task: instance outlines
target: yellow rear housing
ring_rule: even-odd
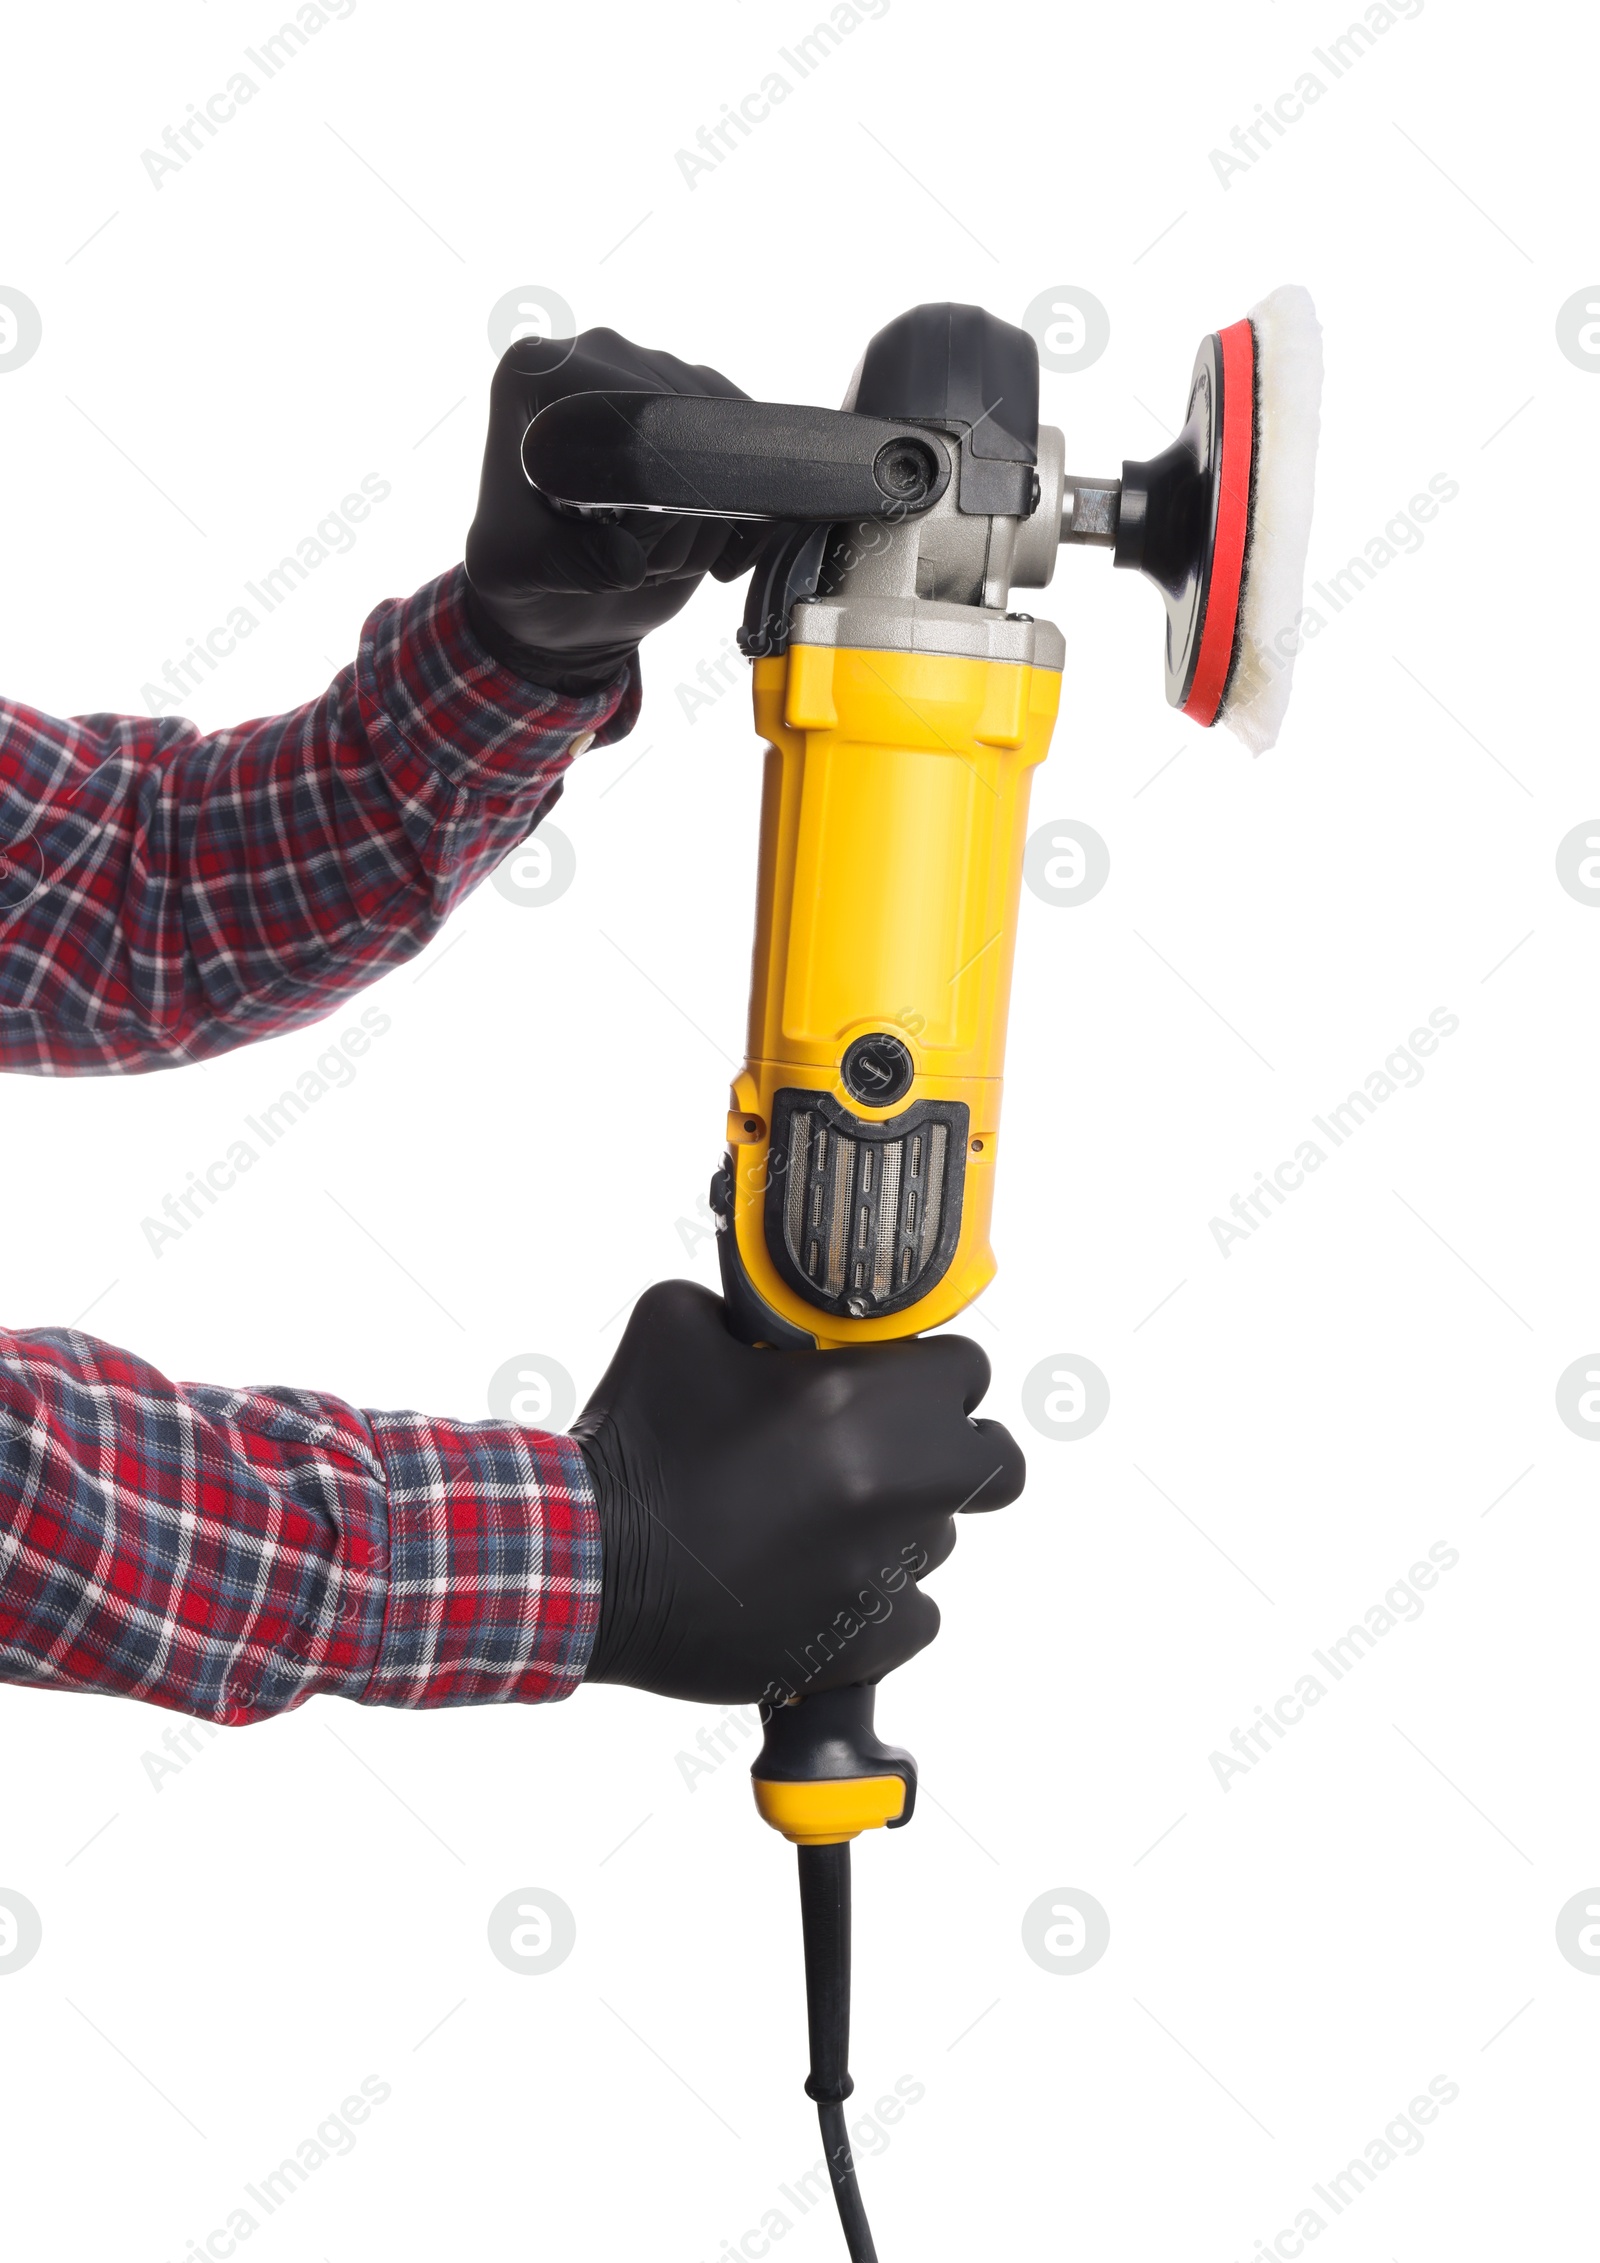
[[[957,656],[794,642],[785,655],[754,662],[754,706],[766,754],[747,1068],[734,1085],[729,1123],[735,1236],[743,1271],[765,1305],[825,1347],[902,1337],[944,1323],[980,1294],[996,1270],[989,1237],[1005,1037],[1031,773],[1048,752],[1062,681],[1054,668]],[[967,1113],[958,1238],[946,1264],[913,1303],[860,1317],[821,1308],[784,1276],[769,1247],[769,1186],[788,1158],[771,1150],[775,1099],[782,1090],[824,1094],[863,1125],[888,1123],[924,1101],[964,1103]],[[910,1051],[915,1081],[891,1106],[872,1108],[845,1087],[840,1063],[854,1039],[886,1031]]]

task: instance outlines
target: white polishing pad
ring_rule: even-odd
[[[1219,719],[1257,755],[1275,745],[1289,699],[1310,531],[1323,373],[1321,330],[1310,295],[1301,285],[1285,285],[1268,294],[1249,314],[1256,340],[1257,421],[1253,505],[1242,588],[1237,661]]]

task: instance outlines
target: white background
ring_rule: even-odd
[[[524,283],[769,396],[835,403],[869,333],[919,298],[978,300],[1009,320],[1057,284],[1101,298],[1112,339],[1092,369],[1043,381],[1073,467],[1100,472],[1166,444],[1197,341],[1284,279],[1312,289],[1329,363],[1311,573],[1336,571],[1440,472],[1461,494],[1305,651],[1283,742],[1259,762],[1165,708],[1155,596],[1093,554],[1067,556],[1047,596],[1069,644],[1062,720],[1034,813],[1094,825],[1112,852],[1108,887],[1078,910],[1023,898],[994,1288],[971,1319],[1032,1465],[1023,1502],[973,1527],[938,1583],[944,1638],[885,1689],[881,1719],[921,1757],[928,1798],[912,1829],[858,1850],[857,2103],[910,2075],[926,2092],[862,2173],[883,2256],[1252,2257],[1311,2204],[1345,2260],[1566,2251],[1591,2212],[1599,1986],[1556,1951],[1556,1911],[1600,1876],[1594,1653],[1597,1454],[1557,1418],[1555,1379],[1596,1345],[1594,911],[1557,885],[1556,843],[1594,814],[1594,375],[1557,350],[1556,311],[1595,277],[1591,31],[1578,14],[1429,2],[1336,82],[1311,59],[1351,18],[1313,0],[1073,11],[892,2],[692,190],[674,157],[816,20],[798,0],[559,11],[360,0],[159,190],[139,160],[280,21],[248,0],[13,12],[1,42],[0,277],[42,310],[41,350],[0,380],[0,656],[6,693],[59,713],[143,709],[139,689],[372,470],[394,495],[188,706],[202,726],[294,705],[351,656],[364,613],[457,559],[475,491],[495,300]],[[42,1912],[42,1951],[0,1986],[5,2249],[175,2263],[368,2074],[393,2097],[253,2239],[251,2255],[351,2263],[466,2253],[713,2259],[780,2206],[786,2259],[842,2253],[827,2205],[799,2217],[777,2191],[813,2161],[791,1856],[752,1816],[742,1750],[690,1792],[676,1761],[710,1714],[604,1689],[555,1708],[402,1715],[330,1703],[210,1742],[157,1793],[141,1762],[171,1718],[118,1701],[4,1692],[0,1879]],[[315,1032],[170,1075],[3,1086],[5,1324],[84,1324],[190,1379],[312,1385],[367,1405],[482,1417],[493,1370],[537,1350],[591,1388],[642,1285],[714,1264],[697,1222],[743,1031],[759,764],[741,686],[689,725],[673,690],[732,635],[737,597],[712,584],[650,646],[638,733],[579,765],[559,814],[579,876],[547,909],[480,891],[428,957],[381,988],[395,1030],[283,1148],[158,1262],[139,1222],[321,1050]],[[1460,1029],[1319,1174],[1225,1259],[1207,1226],[1439,1006]],[[1460,1563],[1303,1723],[1225,1791],[1209,1758],[1440,1540]],[[577,1914],[575,1953],[542,1979],[490,1958],[486,1914],[522,1885],[559,1893]],[[1110,1417],[1076,1444],[1028,1429],[1020,1379],[1068,1351],[1110,1378]],[[1109,1910],[1110,1951],[1077,1978],[1028,1960],[1021,1912],[1069,1885]],[[1441,2074],[1460,2098],[1336,2220],[1311,2194]],[[1208,154],[1310,68],[1327,94],[1225,188]]]

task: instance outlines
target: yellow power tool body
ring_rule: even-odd
[[[990,635],[1029,651],[1025,659],[792,640],[787,655],[754,662],[756,724],[767,745],[748,1065],[734,1086],[728,1133],[733,1176],[731,1228],[744,1274],[766,1307],[826,1347],[912,1334],[949,1320],[982,1292],[995,1271],[989,1229],[1000,1126],[1004,1042],[1031,773],[1047,753],[1059,696],[1060,666],[1035,657],[1036,625],[1001,621]],[[801,606],[800,633],[849,628],[848,606]]]
[[[732,1089],[727,1165],[715,1192],[724,1234],[724,1280],[753,1340],[838,1346],[910,1335],[948,1321],[983,1291],[995,1271],[989,1228],[1000,1135],[1003,1057],[1031,774],[1047,753],[1059,696],[1060,660],[1041,624],[1000,620],[985,633],[1014,659],[831,641],[849,622],[849,606],[814,602],[797,607],[795,627],[829,637],[754,662],[756,724],[767,744],[747,1065]],[[768,1737],[752,1778],[761,1815],[797,1844],[825,1843],[908,1818],[914,1778],[880,1774],[868,1691],[807,1698],[804,1682],[768,1692]]]
[[[869,518],[795,530],[757,563],[741,642],[752,659],[756,727],[766,746],[747,1064],[732,1089],[726,1164],[713,1185],[725,1295],[735,1324],[750,1341],[831,1348],[912,1335],[948,1322],[982,1292],[996,1270],[989,1229],[1000,1138],[1005,1037],[1032,772],[1050,750],[1065,649],[1058,629],[1010,606],[1011,587],[1048,581],[1062,535],[1062,439],[1037,424],[1037,355],[1031,338],[975,308],[923,307],[879,332],[858,371],[845,414],[902,427],[874,456],[879,483],[908,490]],[[910,1817],[914,1768],[875,1740],[870,1689],[809,1695],[803,1680],[767,1691],[767,1737],[752,1774],[761,1815],[799,1845],[830,1844]]]

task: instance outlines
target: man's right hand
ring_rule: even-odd
[[[738,1703],[876,1681],[933,1640],[939,1610],[917,1585],[955,1546],[954,1513],[1001,1507],[1018,1497],[1025,1477],[1023,1455],[1003,1425],[969,1419],[988,1387],[989,1363],[976,1343],[954,1336],[820,1352],[750,1349],[728,1334],[721,1299],[687,1282],[665,1282],[639,1299],[613,1362],[573,1431],[593,1479],[602,1527],[604,1566],[599,1629],[586,1680],[618,1682],[697,1702]]]

